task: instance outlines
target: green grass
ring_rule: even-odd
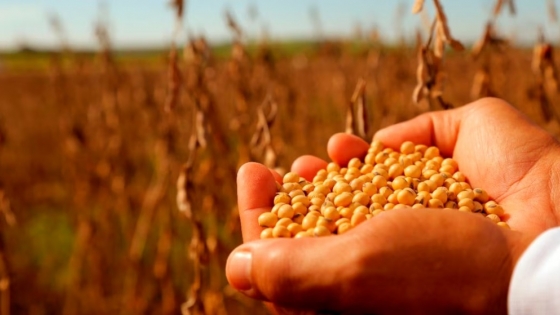
[[[60,58],[63,65],[68,65],[72,59],[88,61],[94,60],[97,56],[97,52],[93,51],[75,51],[72,55],[66,54],[60,54],[57,51],[28,50],[16,52],[0,52],[0,69],[5,68],[10,70],[23,71],[48,70],[55,58]],[[113,52],[113,56],[117,63],[124,65],[160,66],[166,60],[168,53],[168,48],[164,47],[160,48],[135,50],[117,50]],[[288,41],[275,41],[268,44],[275,58],[288,58],[301,53],[309,54],[319,50],[321,43],[316,41],[302,40],[290,40]],[[232,45],[228,43],[212,45],[212,55],[219,60],[225,60],[230,58]],[[362,52],[366,44],[349,41],[342,43],[335,43],[351,53]],[[260,44],[256,42],[250,42],[245,45],[248,54],[253,57],[256,56],[260,48]]]
[[[11,257],[17,257],[21,260],[13,261],[12,265],[15,273],[25,270],[38,270],[37,280],[40,285],[62,292],[66,286],[68,275],[67,265],[72,253],[72,249],[75,236],[75,232],[67,215],[51,209],[40,209],[32,213],[41,213],[33,217],[24,225],[18,226],[13,229],[6,229],[6,238],[10,247]]]

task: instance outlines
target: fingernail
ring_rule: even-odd
[[[229,258],[227,264],[227,276],[230,283],[235,289],[242,291],[246,291],[252,289],[251,280],[251,275],[252,255],[250,251],[235,251]]]

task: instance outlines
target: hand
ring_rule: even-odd
[[[486,189],[490,196],[501,204],[508,214],[508,224],[514,229],[535,237],[545,230],[559,224],[560,212],[555,206],[559,193],[552,187],[560,187],[560,178],[554,170],[560,169],[557,161],[560,156],[560,148],[558,142],[549,134],[529,121],[526,117],[502,100],[491,98],[486,98],[455,110],[429,113],[379,131],[374,138],[383,142],[386,146],[398,148],[402,142],[408,140],[418,143],[438,146],[442,155],[454,158],[472,186]]]
[[[516,261],[531,239],[548,227],[556,226],[558,214],[553,206],[558,179],[553,171],[556,167],[553,157],[558,156],[558,145],[549,135],[529,123],[517,112],[499,100],[485,99],[456,110],[426,114],[381,131],[375,137],[389,146],[397,147],[405,140],[438,146],[444,155],[453,156],[474,187],[484,187],[493,198],[499,201],[510,215],[508,223],[519,233],[499,228],[483,217],[449,210],[393,210],[366,222],[344,235],[333,237],[311,239],[250,241],[257,239],[261,229],[256,223],[259,214],[269,210],[275,190],[274,175],[261,165],[248,163],[240,170],[238,178],[239,204],[245,243],[231,254],[226,270],[230,283],[250,296],[294,308],[369,313],[431,313],[438,312],[505,313],[507,293],[511,273]],[[343,165],[352,157],[365,155],[368,144],[352,136],[336,134],[329,143],[329,156]],[[294,163],[293,170],[308,178],[327,163],[312,157],[302,157]]]

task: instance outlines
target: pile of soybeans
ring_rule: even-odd
[[[282,185],[278,184],[278,190],[271,211],[261,214],[258,219],[259,225],[265,228],[261,234],[261,238],[318,237],[344,233],[365,221],[391,209],[408,208],[448,208],[463,212],[478,213],[484,216],[503,227],[509,228],[507,223],[500,221],[505,212],[500,205],[490,199],[487,192],[481,188],[472,188],[458,168],[457,162],[450,158],[442,158],[438,147],[404,142],[400,148],[400,152],[384,147],[379,141],[373,141],[363,162],[358,158],[351,159],[345,168],[333,162],[329,163],[326,169],[320,170],[310,182],[293,172],[284,175]]]

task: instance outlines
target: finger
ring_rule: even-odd
[[[298,158],[293,162],[291,170],[307,180],[312,181],[317,172],[322,169],[326,169],[328,163],[325,161],[317,157],[309,155],[305,155]]]
[[[231,285],[245,294],[251,297],[272,302],[283,307],[331,310],[344,309],[350,306],[345,304],[351,303],[351,283],[349,274],[344,272],[348,266],[352,266],[356,257],[347,251],[355,244],[349,234],[348,237],[339,236],[333,237],[293,239],[283,239],[263,240],[245,244],[234,250],[228,259],[226,267],[226,275]],[[336,255],[336,259],[323,259],[319,262],[317,257],[332,257],[336,253],[348,253],[343,255]]]
[[[386,146],[395,149],[399,149],[401,144],[406,141],[411,141],[416,144],[423,144],[431,146],[437,146],[442,154],[446,156],[452,156],[456,141],[458,136],[461,121],[464,111],[462,107],[457,109],[442,111],[425,113],[410,120],[393,125],[380,130],[374,135],[374,140],[379,140]]]
[[[258,217],[262,212],[270,211],[276,191],[276,187],[275,178],[268,168],[258,163],[250,162],[241,166],[237,175],[237,183],[238,205],[240,213],[242,232],[244,242],[259,239],[262,229],[258,224]]]
[[[365,141],[357,136],[343,133],[337,133],[330,138],[328,142],[327,149],[329,157],[335,162],[341,165],[347,165],[350,160],[351,159],[356,157],[362,159],[364,158],[369,148],[369,144]]]

